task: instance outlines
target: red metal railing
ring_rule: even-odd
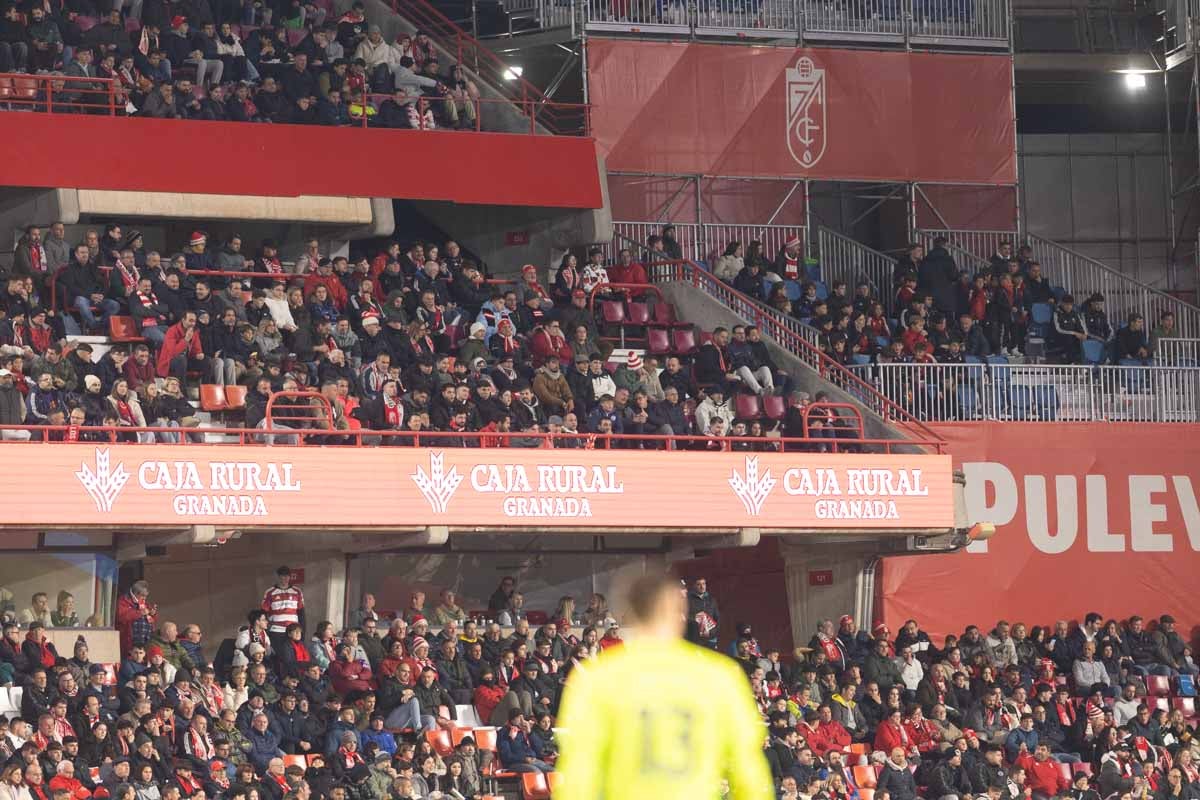
[[[531,119],[553,133],[561,135],[590,135],[590,117],[587,105],[571,105],[552,103],[537,87],[517,74],[488,48],[465,31],[425,0],[392,0],[392,8],[443,49],[455,56],[456,62],[472,72],[507,100],[523,108],[531,108]]]
[[[815,370],[826,380],[849,394],[892,426],[923,444],[942,443],[940,437],[909,412],[879,392],[875,387],[827,356],[826,354],[783,324],[760,304],[736,290],[690,260],[652,262],[648,266],[653,280],[669,280],[689,283],[726,305],[737,315],[749,320],[763,332]]]
[[[102,78],[84,78],[53,74],[32,74],[0,73],[0,108],[57,113],[85,114],[112,116],[124,113],[124,94],[117,80]]]
[[[650,445],[655,449],[729,451],[742,450],[832,452],[859,452],[866,450],[891,454],[898,448],[911,448],[912,442],[901,440],[852,438],[853,428],[832,427],[831,432],[846,431],[846,437],[814,436],[799,438],[733,436],[718,437],[691,435],[573,433],[412,431],[381,431],[362,428],[345,430],[275,426],[259,428],[232,428],[141,426],[50,426],[2,425],[0,431],[29,431],[33,436],[28,442],[40,444],[118,442],[140,433],[165,434],[178,439],[178,444],[193,446],[238,446],[263,445],[268,437],[275,439],[278,446],[306,444],[309,438],[328,446],[332,437],[340,437],[340,444],[359,447],[374,446],[382,442],[408,446],[512,447],[511,440],[539,440],[538,448],[567,447],[582,449],[621,449],[626,442],[633,446]],[[199,435],[220,436],[224,441],[196,441],[191,438]],[[0,446],[26,443],[5,437]]]

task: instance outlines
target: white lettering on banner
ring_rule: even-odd
[[[476,464],[470,471],[470,483],[473,491],[484,494],[498,493],[508,495],[502,500],[501,511],[505,516],[523,518],[592,517],[592,512],[587,495],[624,494],[624,483],[619,479],[617,467],[600,465],[538,465],[534,467],[535,477],[532,481],[530,472],[523,464]],[[518,496],[535,493],[548,496]]]
[[[865,500],[818,500],[814,505],[814,512],[817,518],[847,520],[862,519],[866,520],[883,519],[896,520],[900,519],[895,501]]]
[[[1124,482],[1129,509],[1128,534],[1111,528],[1110,520],[1109,481],[1105,475],[1083,475],[1084,541],[1088,552],[1098,553],[1143,552],[1174,552],[1179,531],[1162,529],[1169,518],[1172,496],[1177,503],[1188,546],[1200,553],[1200,512],[1191,477],[1183,475],[1148,475],[1128,475]],[[1048,475],[1025,475],[1023,481],[1024,497],[1013,474],[1005,465],[994,462],[964,462],[962,468],[966,479],[965,496],[968,517],[974,521],[991,523],[1000,528],[1013,522],[1023,500],[1026,529],[1031,543],[1039,552],[1054,555],[1069,551],[1080,538],[1079,499],[1079,477],[1075,475],[1054,475],[1056,525],[1052,533],[1049,510]],[[988,553],[988,541],[971,543],[966,549],[969,553]]]
[[[267,516],[267,509],[263,494],[277,492],[297,492],[301,490],[301,482],[293,476],[293,465],[289,463],[227,461],[209,461],[208,485],[203,482],[197,463],[190,461],[142,461],[137,468],[137,478],[142,490],[178,493],[172,499],[172,509],[178,516]],[[111,512],[113,504],[130,476],[121,462],[113,466],[107,449],[97,448],[95,452],[95,470],[84,464],[76,475],[101,512]]]
[[[502,504],[502,510],[505,515],[511,517],[532,517],[536,518],[551,517],[592,517],[589,501],[585,498],[565,497],[506,497]]]

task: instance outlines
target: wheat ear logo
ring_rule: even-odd
[[[768,468],[759,476],[759,458],[755,457],[746,457],[744,476],[734,468],[729,479],[729,484],[736,495],[741,500],[749,516],[757,516],[761,513],[763,505],[777,483]]]
[[[463,477],[454,466],[447,472],[444,467],[444,454],[440,452],[430,454],[430,466],[428,472],[419,465],[411,478],[436,514],[446,513],[449,501],[462,482]]]
[[[95,470],[83,463],[75,475],[94,502],[99,512],[111,512],[113,504],[131,476],[120,461],[113,468],[110,464],[110,455],[108,450],[96,449],[95,454]]]

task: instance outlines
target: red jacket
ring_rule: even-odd
[[[531,338],[530,346],[533,366],[535,369],[541,367],[550,355],[558,355],[561,364],[566,365],[573,362],[573,352],[565,337],[553,337],[543,328],[539,328]]]
[[[117,626],[119,630],[121,653],[127,654],[132,644],[132,623],[143,616],[145,605],[135,602],[127,590],[119,597],[117,609]],[[153,615],[148,620],[152,628],[157,628],[157,616]]]
[[[626,268],[618,263],[606,268],[610,282],[616,284],[645,284],[649,283],[645,269],[641,264],[635,261]]]
[[[1039,762],[1027,752],[1019,755],[1015,763],[1026,771],[1026,786],[1035,793],[1041,793],[1052,798],[1067,789],[1070,785],[1060,772],[1056,761],[1049,759],[1043,762]]]
[[[903,333],[901,338],[904,344],[905,350],[909,355],[915,354],[915,346],[919,341],[928,344],[927,334],[923,330],[919,332],[914,329],[910,328]]]
[[[190,358],[198,358],[204,355],[199,330],[193,327],[190,344],[185,338],[182,323],[177,323],[168,328],[158,354],[156,363],[158,376],[164,378],[169,375],[171,360],[185,351]]]
[[[914,726],[910,721],[903,724],[913,744],[922,754],[937,749],[940,735],[936,729],[927,721],[923,721],[920,726]]]
[[[805,736],[806,743],[818,757],[823,759],[828,752],[832,750],[844,751],[851,744],[851,736],[841,724],[834,719],[827,722],[819,722],[815,729],[808,729],[806,725],[801,729]]]
[[[49,781],[49,786],[52,791],[62,790],[64,789],[70,792],[71,796],[77,800],[86,800],[91,797],[91,792],[86,789],[78,779],[73,777],[68,779],[61,775],[57,775]]]
[[[370,668],[357,661],[348,661],[338,660],[330,664],[327,673],[332,688],[340,695],[344,696],[353,691],[369,691],[372,687],[372,676]]]
[[[896,727],[886,720],[879,725],[873,747],[874,751],[881,751],[890,755],[892,748],[901,747],[907,755],[915,747],[904,726]]]
[[[321,285],[326,287],[333,303],[340,311],[344,310],[349,299],[344,285],[339,277],[335,273],[327,276],[322,276],[314,272],[306,276],[303,288],[304,297],[308,298],[317,285]]]
[[[495,709],[507,692],[506,688],[497,683],[490,686],[482,685],[475,688],[473,696],[473,703],[483,724],[487,725]]]

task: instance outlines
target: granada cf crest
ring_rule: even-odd
[[[786,68],[787,116],[787,144],[792,157],[805,169],[812,168],[824,155],[826,144],[826,94],[825,69],[817,69],[812,59],[806,56],[798,59],[795,67]]]

